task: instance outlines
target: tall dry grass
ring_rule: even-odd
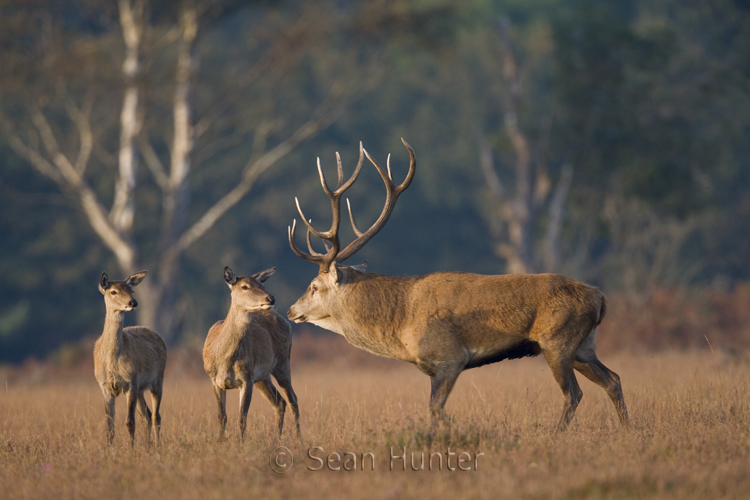
[[[750,491],[750,410],[748,399],[750,364],[712,352],[607,355],[603,361],[621,375],[633,425],[632,431],[622,431],[605,392],[579,376],[585,395],[569,432],[557,436],[553,431],[562,407],[562,396],[542,358],[506,362],[464,372],[449,399],[447,409],[454,420],[449,433],[430,435],[427,405],[430,380],[410,365],[370,357],[348,347],[342,339],[323,338],[326,362],[310,354],[314,347],[302,348],[293,363],[293,381],[301,405],[302,442],[295,439],[289,414],[282,439],[275,437],[273,413],[257,392],[252,402],[246,442],[237,442],[238,391],[229,392],[230,440],[218,444],[215,402],[209,379],[188,362],[191,353],[175,353],[165,376],[161,446],[146,449],[143,422],[138,419],[136,449],[128,448],[124,398],[118,398],[115,446],[105,446],[103,400],[93,376],[81,366],[62,375],[47,370],[27,380],[24,369],[0,372],[0,498],[393,498],[740,498]],[[272,472],[268,455],[280,445],[293,452],[295,463],[285,475]],[[331,467],[352,467],[350,452],[357,455],[357,472],[310,470],[321,465],[306,455],[310,449],[325,460],[333,451]],[[443,470],[411,471],[411,457],[417,467],[424,451],[427,463],[430,453],[442,454]],[[447,470],[448,447],[454,469],[460,452],[471,454],[470,471]],[[375,456],[375,470],[360,470],[363,452]],[[391,449],[399,456],[406,448],[407,462],[390,459]]]

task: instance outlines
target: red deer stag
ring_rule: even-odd
[[[248,411],[254,386],[275,410],[279,434],[282,433],[286,403],[272,383],[272,374],[290,402],[295,417],[298,438],[300,434],[298,402],[292,386],[290,373],[291,329],[289,322],[274,309],[275,298],[264,289],[263,284],[275,271],[275,267],[248,277],[237,277],[231,268],[224,267],[224,278],[231,291],[231,304],[227,317],[213,325],[209,331],[203,349],[204,370],[211,377],[218,405],[219,437],[223,440],[227,421],[226,408],[226,390],[240,388],[240,439],[244,440]]]
[[[290,247],[301,258],[319,265],[319,272],[302,297],[288,310],[288,317],[295,322],[309,322],[342,335],[353,345],[375,354],[410,362],[431,377],[430,409],[433,427],[446,419],[444,406],[457,377],[464,370],[503,360],[543,354],[565,397],[563,412],[556,429],[564,431],[573,417],[582,395],[574,373],[574,368],[604,389],[612,400],[623,425],[628,425],[628,416],[618,375],[602,364],[595,354],[595,327],[601,322],[606,310],[605,296],[595,287],[555,274],[521,275],[481,275],[456,272],[438,272],[422,276],[396,277],[366,272],[366,262],[359,266],[341,265],[366,244],[385,224],[393,210],[399,195],[408,187],[415,173],[416,161],[412,148],[402,140],[410,155],[410,167],[404,183],[394,186],[388,161],[387,172],[360,146],[359,161],[351,178],[344,182],[340,158],[337,153],[338,183],[333,192],[328,188],[318,159],[320,182],[331,203],[333,218],[330,230],[319,231],[305,218],[297,200],[297,208],[307,229],[308,254],[300,250],[295,243],[296,219],[288,231]],[[364,233],[357,228],[348,200],[349,214],[356,239],[342,250],[338,236],[341,195],[355,182],[363,163],[363,153],[377,169],[386,186],[386,204],[376,222]],[[312,235],[325,241],[326,254],[315,252],[310,241]]]
[[[94,349],[95,375],[105,398],[105,409],[107,417],[107,437],[109,444],[114,440],[115,397],[122,393],[127,393],[128,413],[126,423],[131,439],[131,447],[134,443],[136,402],[140,413],[147,423],[147,444],[150,440],[152,421],[156,428],[156,437],[158,443],[161,423],[160,408],[167,355],[166,344],[160,336],[148,328],[141,326],[123,328],[123,312],[133,310],[137,305],[132,288],[140,283],[148,272],[142,270],[123,281],[110,281],[105,271],[100,275],[99,288],[105,299],[106,317],[102,336],[96,341]],[[150,390],[154,409],[153,413],[149,410],[144,397],[144,390]]]

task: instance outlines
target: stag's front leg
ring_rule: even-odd
[[[239,419],[240,435],[240,439],[243,443],[247,421],[247,416],[252,396],[253,384],[245,380],[240,390],[240,415]]]
[[[128,410],[126,424],[131,440],[131,448],[134,447],[135,429],[135,413],[138,400],[138,388],[131,384],[131,387],[127,394]]]
[[[223,440],[225,437],[225,429],[227,421],[226,406],[226,391],[214,384],[214,390],[217,401],[218,411],[218,420],[220,428],[219,431],[219,441]]]

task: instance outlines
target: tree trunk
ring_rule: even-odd
[[[166,188],[163,193],[161,233],[159,266],[150,287],[144,292],[148,297],[148,303],[139,311],[138,318],[140,323],[155,329],[168,343],[174,339],[179,332],[182,320],[182,310],[178,304],[184,248],[177,244],[186,227],[191,195],[189,180],[191,165],[190,156],[193,149],[193,130],[190,100],[190,89],[194,68],[193,49],[197,34],[198,26],[196,10],[192,2],[184,2],[180,19],[181,35],[179,42],[173,106],[174,131],[171,149],[170,171]]]

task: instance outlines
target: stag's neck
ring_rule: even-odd
[[[116,358],[122,350],[123,344],[123,326],[124,320],[122,311],[108,310],[106,316],[102,337],[102,345],[103,351],[107,357]]]
[[[343,335],[352,345],[382,356],[408,361],[412,361],[402,339],[403,332],[408,328],[407,301],[408,291],[414,279],[377,275],[364,275],[368,278],[353,284],[340,311],[331,317],[315,323],[322,327]]]

